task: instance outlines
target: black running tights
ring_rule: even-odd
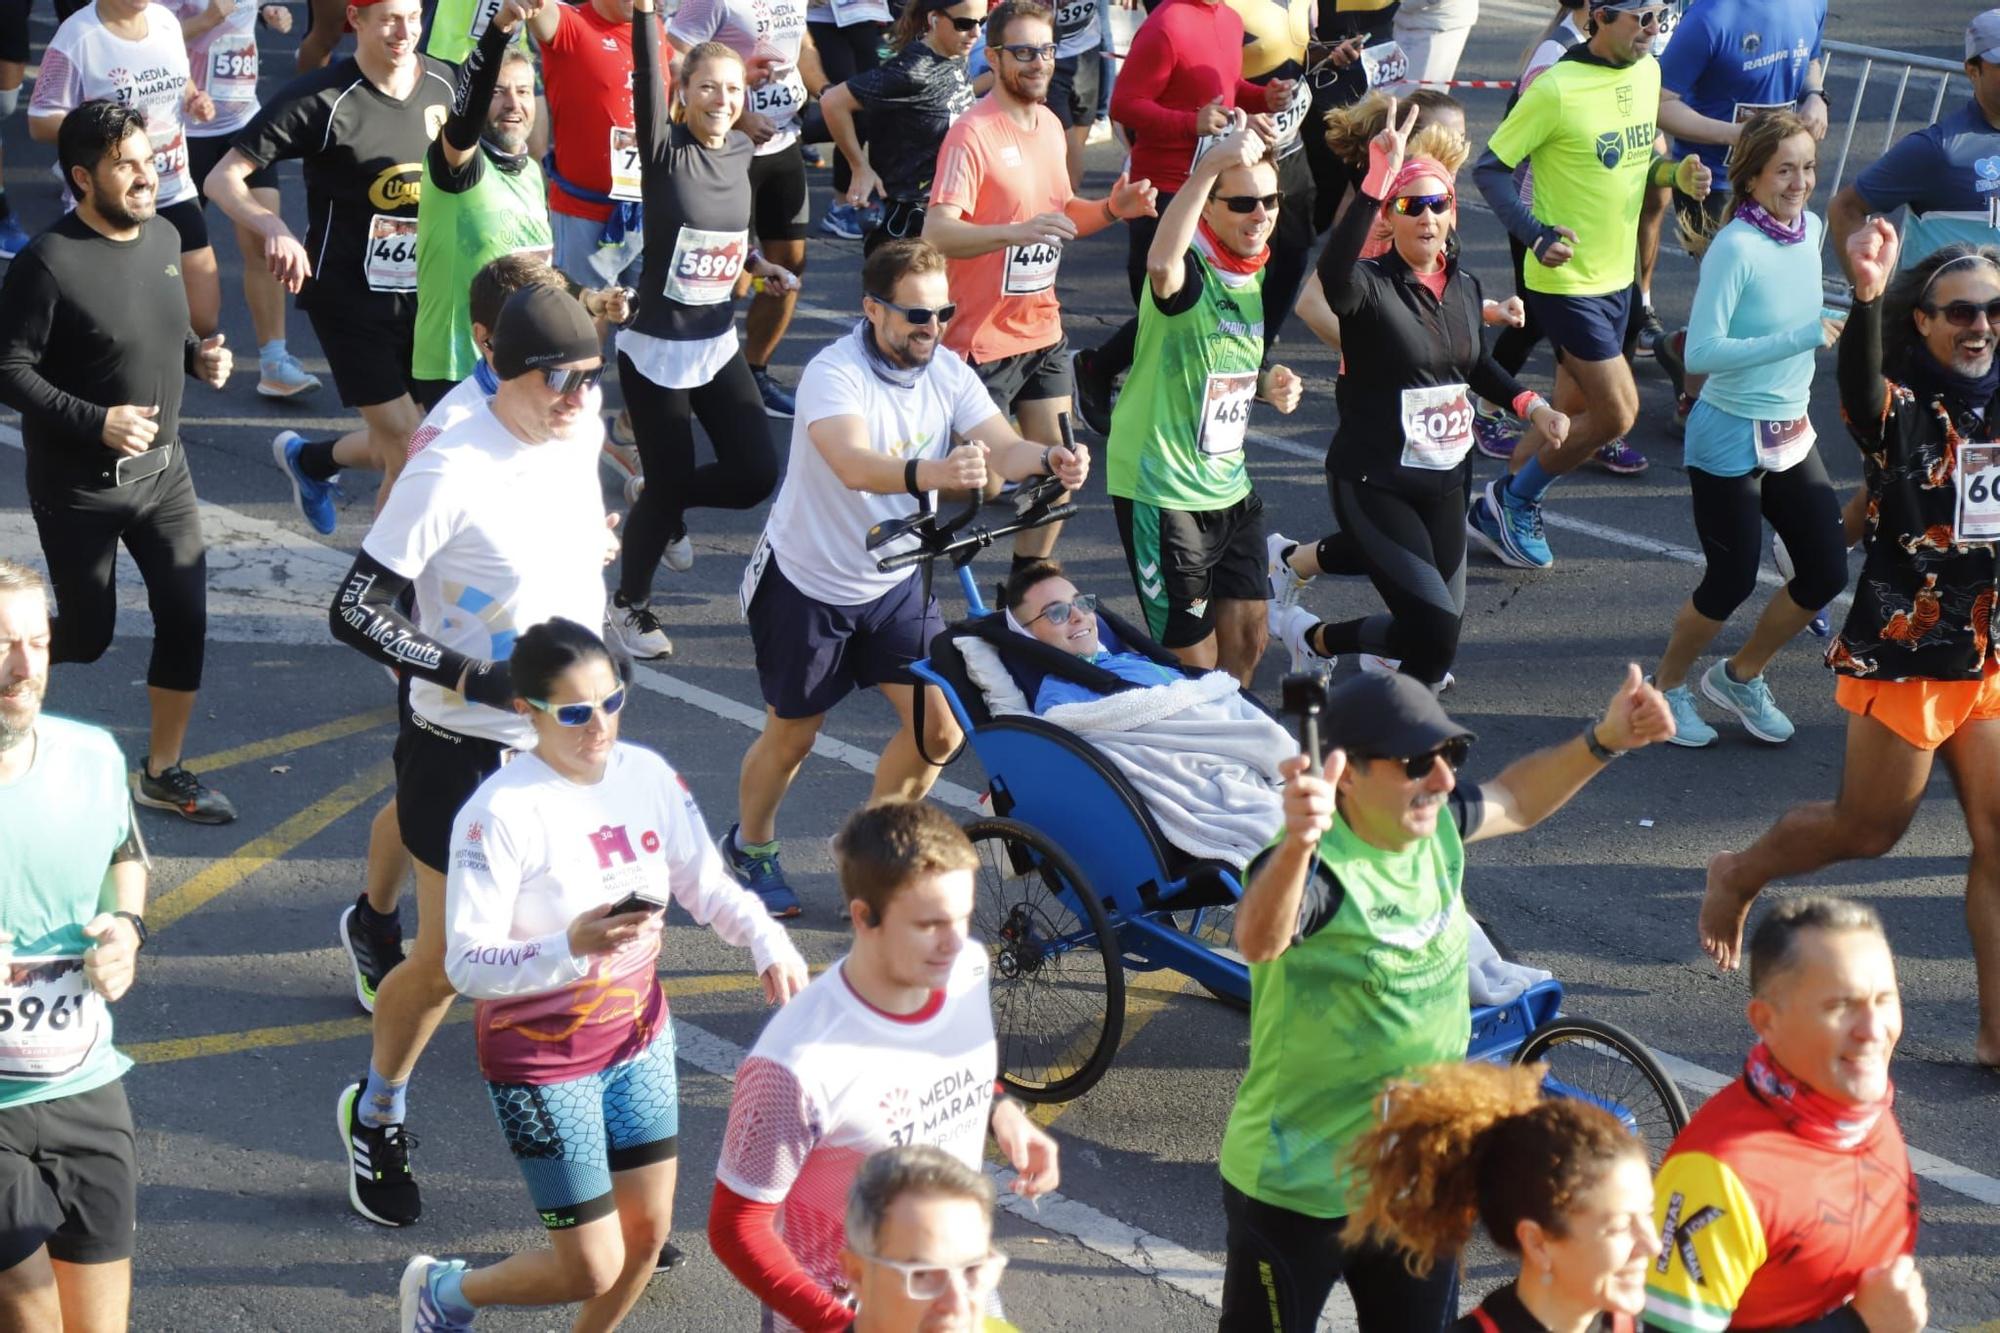
[[[1456,488],[1434,498],[1417,498],[1358,482],[1328,478],[1329,495],[1340,533],[1335,545],[1353,558],[1321,566],[1332,574],[1356,565],[1367,574],[1386,607],[1386,613],[1322,626],[1316,650],[1326,654],[1366,652],[1401,660],[1402,671],[1429,685],[1441,681],[1455,659],[1465,603],[1465,491]]]

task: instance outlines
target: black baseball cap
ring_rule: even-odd
[[[1450,719],[1430,688],[1408,675],[1361,673],[1330,690],[1321,729],[1325,744],[1346,750],[1349,754],[1386,758],[1409,758],[1429,752],[1456,738],[1476,739],[1474,733]]]
[[[512,294],[503,304],[491,338],[491,358],[495,374],[504,381],[542,370],[601,357],[601,347],[594,323],[579,301],[563,290],[535,283]]]

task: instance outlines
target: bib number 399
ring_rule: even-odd
[[[1236,373],[1212,372],[1206,382],[1199,442],[1201,453],[1216,456],[1240,453],[1244,448],[1252,403],[1256,394],[1257,372],[1249,371]]]
[[[1961,543],[1992,543],[2000,539],[2000,443],[1961,444],[1958,457],[1958,501],[1955,526],[1955,540]]]
[[[63,1077],[81,1066],[100,1040],[103,1024],[102,1000],[88,985],[81,957],[15,957],[0,972],[0,1078],[47,1081]]]

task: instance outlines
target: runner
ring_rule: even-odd
[[[1046,103],[1059,122],[1066,142],[1065,157],[1071,194],[1080,192],[1085,168],[1084,155],[1089,132],[1096,120],[1101,85],[1100,36],[1100,9],[1105,0],[1057,0],[1052,4],[1055,59],[1047,80]]]
[[[1063,126],[1044,104],[1050,86],[1048,61],[1023,62],[1017,53],[1047,46],[1053,36],[1053,11],[1040,0],[1001,0],[987,24],[988,51],[997,76],[991,90],[945,135],[922,236],[951,261],[946,274],[960,313],[944,330],[944,344],[963,358],[1025,439],[1051,446],[1063,443],[1060,421],[1071,409],[1070,357],[1055,286],[1064,246],[1114,223],[1151,215],[1156,193],[1148,182],[1119,175],[1107,197],[1089,200],[1074,194],[1064,156]],[[1013,545],[1013,569],[1044,559],[1055,549],[1060,523],[1016,534]]]
[[[211,120],[188,125],[188,171],[200,203],[206,205],[205,178],[229,147],[232,139],[259,111],[256,93],[259,64],[256,26],[261,24],[282,35],[291,32],[291,10],[282,4],[238,4],[233,0],[161,0],[179,18],[195,88],[208,95],[216,110]],[[270,398],[291,398],[319,389],[321,380],[307,372],[287,348],[284,291],[261,261],[262,239],[241,226],[234,228],[242,265],[243,295],[258,342],[260,376],[256,392]],[[276,213],[281,205],[277,172],[269,167],[253,173],[246,183],[259,203]]]
[[[1346,1219],[1362,1208],[1363,1172],[1350,1149],[1378,1119],[1380,1094],[1389,1081],[1427,1064],[1465,1059],[1469,1036],[1466,914],[1463,905],[1464,844],[1532,829],[1616,758],[1672,734],[1666,703],[1632,664],[1602,717],[1570,741],[1523,756],[1482,786],[1458,780],[1472,735],[1446,715],[1431,692],[1408,676],[1357,675],[1330,692],[1321,725],[1325,754],[1285,759],[1284,826],[1253,863],[1235,921],[1235,940],[1251,971],[1250,1062],[1225,1131],[1219,1156],[1228,1226],[1220,1328],[1223,1333],[1313,1329],[1335,1282],[1346,1281],[1363,1333],[1439,1333],[1457,1314],[1457,1267],[1448,1262],[1417,1278],[1398,1248],[1343,1235]],[[1332,1169],[1299,1170],[1300,1161],[1330,1164]]]
[[[454,819],[446,897],[446,969],[455,989],[474,999],[478,1058],[495,1113],[551,1244],[480,1267],[418,1255],[407,1263],[400,1286],[403,1333],[470,1328],[476,1310],[494,1305],[547,1306],[582,1300],[578,1326],[610,1330],[628,1314],[651,1277],[670,1230],[677,1173],[679,1116],[671,1019],[658,977],[666,908],[673,901],[731,945],[749,949],[768,1004],[783,1004],[807,986],[806,966],[783,931],[725,871],[684,779],[655,752],[617,739],[629,690],[604,643],[582,625],[558,617],[527,629],[508,662],[514,709],[534,728],[534,749],[486,779]]]
[[[633,93],[633,10],[629,0],[590,0],[582,4],[544,4],[527,21],[541,55],[553,146],[549,161],[549,206],[554,227],[554,264],[581,287],[638,286],[644,233],[639,223],[640,191]]]
[[[1816,352],[1839,337],[1841,322],[1822,317],[1819,250],[1823,224],[1806,209],[1816,182],[1817,140],[1803,118],[1783,110],[1756,113],[1735,141],[1725,224],[1705,248],[1686,344],[1689,369],[1706,376],[1700,402],[1688,418],[1684,456],[1698,534],[1707,564],[1702,581],[1680,611],[1654,677],[1675,711],[1675,745],[1702,747],[1714,743],[1718,732],[1701,717],[1686,679],[1689,670],[1756,586],[1767,519],[1788,551],[1793,566],[1786,587],[1773,595],[1744,646],[1700,677],[1702,696],[1734,715],[1753,737],[1773,745],[1790,739],[1795,727],[1776,704],[1763,674],[1776,653],[1846,586],[1846,543],[1840,531],[1840,505],[1818,451],[1808,409]]]
[[[1288,415],[1298,406],[1303,381],[1282,364],[1261,369],[1265,313],[1261,284],[1281,198],[1264,136],[1238,111],[1232,132],[1203,155],[1161,218],[1147,254],[1147,287],[1141,299],[1134,370],[1114,416],[1108,447],[1108,484],[1130,572],[1152,637],[1189,665],[1227,670],[1247,686],[1266,645],[1267,556],[1260,498],[1252,490],[1244,450],[1252,399],[1260,398]]]
[[[334,601],[329,619],[335,637],[410,678],[409,708],[396,744],[397,815],[404,844],[415,862],[419,908],[417,937],[406,961],[389,973],[378,989],[368,1078],[342,1090],[339,1123],[349,1166],[348,1200],[364,1218],[389,1227],[416,1222],[422,1207],[403,1130],[407,1084],[417,1059],[454,997],[444,963],[444,908],[449,830],[460,806],[511,750],[532,745],[533,729],[513,711],[504,665],[520,632],[558,614],[586,625],[601,623],[608,534],[594,462],[602,435],[592,390],[601,367],[596,331],[579,303],[565,294],[537,286],[518,292],[503,305],[491,342],[495,397],[439,433],[411,460],[409,484],[393,491]],[[415,584],[416,622],[396,608],[397,597]]]
[[[136,780],[137,802],[207,825],[233,821],[234,806],[180,763],[204,668],[207,625],[206,557],[194,487],[178,429],[185,375],[222,388],[232,364],[220,333],[198,340],[189,323],[185,289],[174,273],[180,241],[155,210],[157,152],[146,137],[142,112],[116,103],[91,100],[65,116],[57,150],[76,208],[41,234],[10,264],[0,288],[0,401],[20,412],[28,497],[59,608],[51,650],[55,662],[95,662],[112,646],[117,610],[114,555],[123,543],[144,581],[155,630],[146,678],[150,717],[149,744]]]
[[[1266,550],[1290,571],[1290,587],[1323,571],[1319,547],[1330,549],[1325,567],[1345,567],[1357,556],[1388,612],[1335,624],[1318,623],[1303,607],[1272,601],[1269,627],[1292,651],[1295,671],[1340,653],[1364,652],[1392,659],[1418,681],[1441,689],[1456,655],[1465,601],[1465,526],[1461,517],[1470,484],[1472,394],[1505,401],[1559,442],[1569,429],[1562,415],[1495,365],[1482,342],[1483,300],[1478,279],[1462,267],[1456,253],[1457,199],[1449,167],[1406,153],[1419,111],[1412,106],[1396,124],[1397,102],[1389,98],[1389,121],[1371,143],[1371,169],[1353,206],[1340,218],[1320,262],[1320,281],[1343,327],[1343,371],[1337,383],[1340,426],[1326,453],[1327,490],[1338,531],[1315,546],[1293,545],[1274,533]],[[1389,222],[1393,246],[1377,259],[1357,259],[1378,219]]]
[[[1219,0],[1195,0],[1164,6],[1148,16],[1133,39],[1114,91],[1111,118],[1131,134],[1133,149],[1127,172],[1157,187],[1159,216],[1163,217],[1175,193],[1183,187],[1205,142],[1231,132],[1233,107],[1256,113],[1249,123],[1266,142],[1276,138],[1276,127],[1264,112],[1282,110],[1291,102],[1292,82],[1278,78],[1260,87],[1242,78],[1243,22],[1234,10]],[[1137,314],[1096,349],[1079,349],[1073,365],[1079,415],[1095,432],[1109,435],[1114,380],[1134,365],[1139,326]],[[1160,219],[1143,214],[1128,225],[1127,275],[1135,305],[1144,310],[1141,292],[1148,282],[1152,244]]]
[[[99,728],[41,712],[53,654],[48,587],[33,569],[0,559],[0,992],[10,1019],[0,1034],[0,1176],[0,1327],[39,1330],[72,1330],[124,1329],[129,1318],[137,1184],[134,1130],[120,1076],[133,1062],[114,1047],[110,1005],[128,994],[147,934],[144,917],[149,861],[125,785],[125,763],[113,736]]]
[[[768,1023],[738,1070],[709,1213],[709,1240],[719,1261],[765,1306],[764,1333],[848,1328],[850,1279],[842,1264],[843,1212],[858,1169],[870,1154],[915,1143],[933,1145],[977,1173],[990,1137],[1016,1173],[1012,1189],[1031,1200],[1059,1186],[1057,1145],[1012,1099],[996,1094],[997,1058],[984,945],[967,946],[979,856],[952,819],[932,804],[894,800],[865,807],[848,818],[832,845],[846,911],[854,936],[850,950]]]
[[[880,1150],[861,1163],[848,1199],[843,1230],[842,1272],[855,1303],[852,1333],[934,1333],[948,1328],[1003,1333],[1013,1327],[979,1312],[1003,1274],[1008,1257],[992,1245],[994,1185],[986,1175],[931,1144],[917,1143]]]
[[[806,28],[828,88],[847,83],[882,64],[881,51],[892,17],[887,0],[806,0]],[[834,200],[820,222],[821,231],[847,240],[863,239],[867,233],[883,224],[882,209],[865,203],[857,208],[853,202],[852,165],[843,151],[834,158],[831,182]],[[872,122],[860,127],[860,139],[867,140],[886,125]],[[897,49],[907,49],[909,42],[904,42]],[[826,89],[818,95],[824,102]]]
[[[974,98],[965,58],[976,42],[987,13],[986,0],[911,0],[889,39],[897,52],[888,62],[865,70],[823,92],[817,106],[850,174],[842,208],[867,207],[873,194],[881,195],[881,220],[864,233],[864,256],[887,240],[921,235],[940,146],[953,123],[972,105]],[[864,154],[859,120],[867,118],[869,142]]]
[[[939,340],[954,316],[943,255],[919,239],[881,245],[862,265],[863,316],[852,332],[819,352],[801,380],[802,411],[793,424],[787,473],[743,580],[741,599],[751,632],[766,721],[741,761],[738,822],[722,839],[725,859],[777,916],[796,916],[802,909],[780,866],[775,815],[831,707],[856,688],[877,687],[896,709],[900,725],[877,762],[872,800],[923,798],[960,735],[938,690],[925,686],[923,734],[917,726],[918,695],[909,664],[924,657],[943,622],[914,567],[883,574],[876,561],[914,547],[913,538],[867,552],[862,541],[871,525],[908,518],[915,506],[934,507],[937,491],[958,491],[1052,472],[1074,491],[1089,475],[1089,450],[1038,445],[1015,435],[974,374]]]
[[[1917,1184],[1895,1113],[1890,1064],[1903,1024],[1896,968],[1879,917],[1864,904],[1831,898],[1797,898],[1778,905],[1761,922],[1751,941],[1749,1021],[1758,1036],[1739,1077],[1703,1104],[1673,1142],[1654,1186],[1661,1245],[1646,1283],[1646,1327],[1669,1333],[1718,1333],[1727,1328],[1866,1330],[1870,1333],[1922,1333],[1929,1321],[1925,1287],[1912,1259],[1920,1220]]]
[[[282,435],[272,446],[286,475],[330,482],[342,467],[367,466],[383,474],[376,501],[378,512],[390,492],[422,415],[411,392],[418,260],[415,235],[423,156],[452,109],[455,69],[416,50],[421,27],[417,0],[372,0],[349,8],[356,39],[355,54],[291,82],[242,132],[205,181],[208,196],[240,226],[259,234],[270,271],[307,313],[344,405],[360,411],[365,427],[334,439],[310,441],[286,455]],[[252,174],[290,157],[302,160],[310,222],[303,247],[279,214],[251,195]],[[305,515],[324,536],[333,532]]]
[[[219,328],[221,300],[217,264],[189,166],[186,123],[211,121],[217,112],[213,100],[191,79],[188,53],[174,12],[149,0],[98,0],[64,19],[45,52],[29,107],[29,134],[37,143],[56,144],[63,119],[86,100],[113,101],[139,109],[156,155],[157,211],[179,236],[179,261],[192,327],[199,336],[208,337]]]
[[[659,71],[660,41],[651,0],[639,0],[634,19],[635,99],[648,245],[634,324],[617,336],[619,381],[634,422],[647,486],[633,503],[611,619],[612,638],[631,655],[659,657],[673,651],[650,604],[654,575],[663,559],[675,571],[691,569],[694,553],[684,517],[690,508],[750,509],[765,502],[779,482],[776,451],[760,411],[759,386],[735,332],[734,292],[744,272],[774,286],[797,286],[792,272],[764,259],[750,242],[756,174],[751,136],[733,127],[744,113],[744,64],[733,49],[718,42],[701,42],[685,54],[677,84],[678,117],[671,117]],[[693,428],[697,416],[712,443],[717,461],[697,467]]]
[[[1795,806],[1747,850],[1712,857],[1698,926],[1704,949],[1725,969],[1735,967],[1748,908],[1766,884],[1842,861],[1884,856],[1896,845],[1919,806],[1936,756],[1949,768],[1971,834],[1965,908],[1980,996],[1975,1060],[2000,1067],[2000,767],[2000,660],[1991,624],[2000,578],[1994,543],[2000,532],[1994,501],[2000,456],[1977,444],[2000,418],[2000,368],[1994,353],[2000,322],[2000,249],[1948,245],[1895,277],[1898,239],[1889,223],[1877,217],[1850,239],[1845,266],[1855,277],[1854,304],[1838,346],[1842,413],[1862,453],[1870,516],[1865,559],[1850,612],[1826,659],[1838,675],[1835,699],[1849,714],[1841,787],[1835,801]]]
[[[798,277],[806,263],[805,235],[810,215],[806,175],[799,142],[800,118],[808,98],[824,90],[827,80],[806,30],[805,0],[682,0],[667,25],[667,36],[682,58],[697,44],[714,41],[729,47],[754,73],[737,127],[754,145],[749,181],[754,204],[753,230],[761,255]],[[744,354],[768,416],[792,418],[796,405],[794,396],[771,378],[767,367],[789,324],[798,298],[798,283],[765,282],[758,288],[745,317]]]
[[[1649,55],[1664,7],[1654,0],[1612,0],[1592,5],[1590,41],[1573,49],[1531,85],[1498,127],[1473,172],[1483,198],[1538,262],[1526,268],[1527,305],[1559,353],[1555,403],[1573,422],[1567,440],[1559,447],[1531,426],[1517,449],[1511,478],[1488,484],[1467,513],[1470,534],[1510,567],[1546,569],[1554,563],[1540,520],[1543,498],[1554,481],[1627,432],[1637,418],[1638,393],[1624,349],[1629,333],[1637,223],[1644,189],[1669,183],[1698,199],[1709,191],[1710,169],[1697,157],[1674,162],[1653,155],[1659,74]],[[1535,210],[1522,204],[1512,172],[1524,160],[1535,169]],[[1618,470],[1644,470],[1642,456]]]

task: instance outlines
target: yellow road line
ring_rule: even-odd
[[[156,899],[147,909],[148,925],[154,930],[161,930],[223,894],[392,785],[393,765],[386,759],[227,856],[212,861],[182,885]]]
[[[397,710],[392,706],[358,713],[323,724],[207,755],[183,759],[184,767],[199,773],[209,773],[293,751],[309,748],[396,722]]]
[[[234,1054],[252,1050],[334,1041],[367,1035],[373,1022],[367,1015],[308,1023],[159,1040],[119,1046],[122,1051],[139,1064],[162,1064],[209,1056]],[[664,978],[661,984],[669,998],[750,990],[758,987],[758,979],[744,972]],[[469,1005],[458,1005],[446,1016],[445,1023],[467,1022],[473,1014]]]
[[[1165,1009],[1173,998],[1196,986],[1192,979],[1180,974],[1163,970],[1159,972],[1128,974],[1126,990],[1126,1019],[1118,1049],[1120,1055],[1156,1016]],[[1046,1128],[1062,1117],[1074,1102],[1040,1104],[1027,1109],[1029,1117]]]

